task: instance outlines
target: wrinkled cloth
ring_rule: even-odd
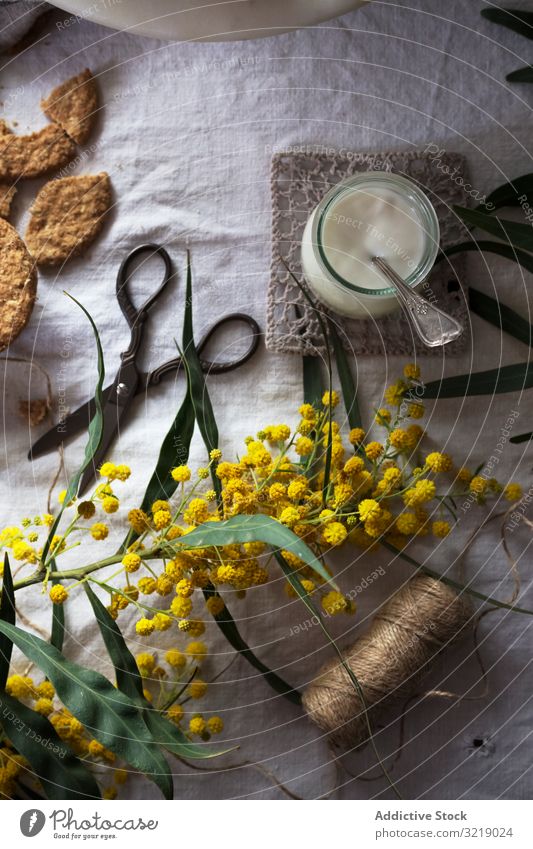
[[[0,52],[14,45],[25,35],[41,14],[51,8],[49,4],[35,0],[0,0]]]
[[[395,4],[376,2],[328,24],[263,40],[220,44],[162,43],[72,19],[69,26],[52,24],[47,37],[3,68],[5,118],[18,121],[17,132],[28,132],[44,125],[38,103],[57,83],[89,66],[102,91],[102,113],[93,136],[64,174],[110,172],[117,205],[103,233],[84,257],[40,273],[38,300],[30,324],[7,353],[30,360],[48,371],[57,407],[73,409],[93,393],[96,377],[95,347],[90,327],[78,307],[62,293],[68,290],[92,313],[101,335],[110,380],[128,343],[128,330],[114,297],[115,274],[126,253],[141,242],[164,242],[173,257],[178,275],[150,315],[142,368],[153,367],[176,355],[174,341],[181,338],[186,247],[191,250],[194,285],[194,327],[197,337],[226,311],[251,312],[264,328],[270,257],[269,171],[272,153],[310,144],[341,151],[442,148],[467,157],[473,193],[483,194],[509,178],[531,170],[531,86],[509,86],[504,74],[530,61],[529,42],[480,18],[481,1],[404,0]],[[489,679],[489,697],[480,700],[426,699],[410,705],[406,719],[406,745],[393,773],[405,798],[531,798],[533,779],[526,740],[532,725],[529,618],[503,611],[484,617],[479,641]],[[349,799],[392,796],[385,780],[361,781],[351,776],[379,774],[370,748],[343,757],[349,773],[334,763],[325,739],[297,708],[272,691],[257,672],[240,658],[211,686],[207,707],[225,718],[224,742],[241,745],[221,763],[259,760],[294,792],[309,799],[332,794]],[[509,434],[530,430],[531,396],[527,393],[427,403],[428,450],[442,449],[473,468],[495,456],[494,475],[532,485],[528,445],[510,446]],[[226,457],[243,452],[243,439],[271,421],[295,423],[302,398],[301,359],[267,352],[263,349],[239,371],[207,378]],[[301,689],[331,653],[299,601],[286,597],[279,579],[229,604],[245,638],[265,663]],[[31,429],[18,415],[18,401],[47,394],[39,369],[8,361],[3,367],[2,517],[9,525],[42,511],[59,462],[55,453],[29,464],[25,456],[31,443],[49,424]],[[131,480],[117,488],[128,508],[137,504],[156,461],[159,446],[184,395],[182,374],[138,398],[110,458],[133,467]],[[412,574],[410,567],[381,554],[352,550],[332,557],[340,584],[358,602],[357,616],[329,621],[341,645],[348,645],[368,624],[373,611]],[[525,360],[526,347],[473,316],[471,344],[460,358],[434,357],[423,361],[424,379]],[[175,765],[177,798],[279,798],[282,794],[263,774],[246,767],[222,774],[197,772]],[[509,599],[513,587],[495,518],[465,557],[464,572],[482,592]],[[530,275],[498,257],[482,258],[469,257],[469,282],[528,316]],[[484,688],[470,638],[441,657],[422,687],[476,695]],[[66,606],[68,656],[110,673],[84,594],[74,591]],[[413,545],[413,555],[458,578],[458,559],[475,522],[491,513],[458,504],[459,525],[447,540]],[[385,352],[357,362],[358,393],[366,425],[407,358],[389,357]],[[206,637],[213,653],[201,674],[208,679],[230,662],[234,653],[211,622]],[[23,590],[18,599],[21,611],[46,632],[50,623],[49,603],[38,591]],[[399,711],[392,712],[375,738],[383,759],[390,759],[399,745]],[[65,469],[53,487],[52,502],[83,458],[84,440],[80,437],[65,448]],[[22,233],[40,180],[20,186],[13,221]],[[121,537],[121,513],[111,516],[112,533],[106,542],[94,543],[86,558],[110,554]],[[141,779],[131,779],[123,792],[137,798],[157,798],[157,788]],[[135,637],[133,619],[126,614],[119,621],[135,652],[149,648],[152,642]],[[157,284],[160,266],[148,266],[135,284],[140,297]],[[530,537],[520,522],[508,541],[516,559],[525,551]],[[233,333],[227,333],[217,351],[225,360],[240,350]],[[533,607],[529,573],[523,557],[523,607]],[[195,437],[190,460],[193,466],[206,464],[202,441]],[[167,643],[184,645],[177,632],[166,632]],[[64,562],[82,563],[77,549]]]

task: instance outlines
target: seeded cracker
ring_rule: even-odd
[[[0,219],[0,350],[4,349],[20,333],[27,323],[32,311],[36,295],[37,276],[34,263],[23,242],[13,227],[6,220]]]
[[[105,216],[111,205],[111,186],[108,174],[104,172],[97,175],[74,176],[48,182],[40,191],[31,209],[31,215],[25,237],[28,248],[39,265],[54,265],[62,263],[72,256],[82,253],[95,238],[103,226]]]
[[[62,128],[55,124],[50,124],[39,131],[27,136],[18,136],[11,131],[4,121],[0,121],[0,181],[16,180],[21,177],[28,178],[34,178],[60,168],[67,164],[76,155],[76,146],[67,135]]]
[[[41,107],[46,115],[53,121],[60,125],[72,140],[79,144],[85,143],[90,134],[96,118],[98,107],[98,94],[96,84],[89,69],[85,69],[82,73],[69,79],[55,88],[46,99],[41,100]]]
[[[7,219],[10,213],[12,202],[16,192],[16,187],[7,183],[0,183],[0,218]]]
[[[22,418],[26,420],[33,427],[38,425],[45,419],[49,409],[48,399],[35,399],[30,401],[22,400],[19,401],[19,412]]]

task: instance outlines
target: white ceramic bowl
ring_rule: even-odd
[[[249,39],[281,33],[300,27],[315,25],[353,10],[369,0],[210,0],[134,0],[58,0],[54,5],[74,15],[114,28],[167,40],[214,40],[219,41]]]

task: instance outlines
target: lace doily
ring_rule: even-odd
[[[268,296],[266,345],[271,351],[319,355],[323,350],[319,325],[302,293],[285,268],[280,257],[297,277],[301,279],[300,249],[303,230],[310,213],[329,189],[342,179],[364,171],[393,171],[413,179],[428,195],[436,210],[440,224],[442,248],[464,240],[464,231],[451,205],[467,205],[468,197],[459,179],[467,182],[466,161],[462,155],[444,152],[437,160],[421,152],[407,151],[346,156],[320,153],[279,153],[273,156],[271,176],[272,202],[272,261]],[[378,319],[355,320],[335,315],[347,348],[358,354],[405,354],[442,355],[442,348],[428,349],[413,334],[403,313],[397,312]],[[447,262],[437,263],[425,286],[431,300],[458,319],[465,328],[465,333],[446,347],[446,354],[457,355],[466,348],[468,337],[468,315],[466,286],[464,282],[465,258],[459,255],[454,261],[454,268]]]

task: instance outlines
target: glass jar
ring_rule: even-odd
[[[408,178],[389,172],[365,172],[341,182],[331,189],[312,212],[307,222],[302,239],[301,258],[303,273],[308,284],[319,300],[338,314],[358,318],[379,317],[397,310],[400,306],[394,290],[384,279],[382,288],[369,288],[345,279],[333,265],[324,242],[324,226],[327,221],[335,220],[335,210],[340,202],[349,204],[350,194],[385,190],[389,198],[397,197],[402,209],[409,209],[408,216],[417,223],[422,235],[422,246],[419,257],[414,265],[404,277],[406,283],[415,290],[421,286],[434,264],[439,248],[439,225],[435,209],[421,189]],[[354,276],[357,277],[356,265],[354,259]]]

